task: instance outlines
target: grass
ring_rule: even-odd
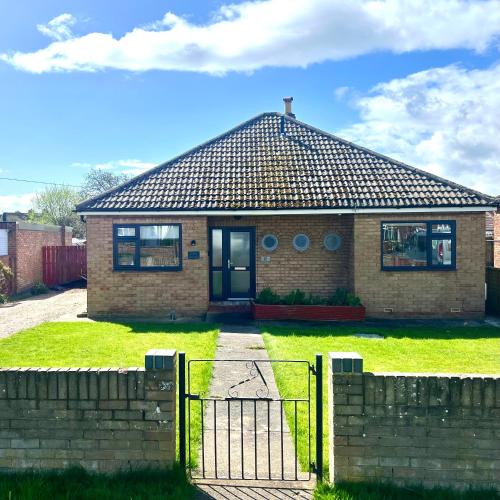
[[[495,490],[469,490],[461,491],[445,488],[436,488],[428,489],[417,486],[413,487],[399,487],[387,484],[379,483],[340,483],[333,486],[325,484],[318,486],[314,494],[314,500],[487,500],[496,500],[500,499],[500,494]]]
[[[263,326],[263,331],[265,344],[271,359],[304,359],[314,363],[315,353],[323,353],[324,444],[324,462],[326,471],[328,466],[327,383],[327,353],[333,351],[356,351],[364,358],[364,371],[385,371],[451,373],[472,373],[495,374],[500,373],[500,329],[485,326],[477,327],[425,328],[419,327],[389,328],[329,326],[319,327],[281,327]],[[283,364],[273,364],[276,381],[282,397],[296,397],[307,393],[307,380],[306,371],[299,365]],[[298,411],[298,445],[299,459],[303,468],[307,467],[308,461],[307,435],[308,430],[306,405],[300,405]],[[357,338],[352,335],[359,332],[383,334],[385,338],[381,340]],[[292,406],[285,406],[286,415],[292,431],[294,432]],[[312,422],[314,422],[315,395],[313,386],[311,393]],[[315,453],[314,440],[312,440],[312,458]]]
[[[169,471],[139,471],[119,473],[111,475],[95,474],[90,474],[80,469],[72,469],[61,473],[53,472],[36,472],[8,473],[0,474],[0,498],[11,500],[44,500],[49,498],[53,500],[147,500],[173,500],[195,498],[195,488],[187,482],[184,471],[177,468]]]
[[[151,348],[175,349],[179,351],[185,351],[187,360],[195,358],[214,358],[218,331],[214,325],[206,324],[107,323],[106,323],[69,322],[65,323],[46,323],[0,340],[0,367],[22,367],[26,366],[41,367],[144,367],[144,355]],[[212,367],[210,363],[194,363],[191,374],[193,390],[204,394],[208,389],[211,377]],[[196,450],[201,438],[201,416],[194,414],[191,420],[192,445],[194,449],[193,456],[197,456]]]

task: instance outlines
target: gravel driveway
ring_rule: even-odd
[[[86,289],[70,289],[63,292],[51,292],[47,294],[8,303],[0,306],[0,338],[6,337],[21,330],[32,327],[47,321],[78,321],[77,314],[86,311],[86,305],[87,293]]]

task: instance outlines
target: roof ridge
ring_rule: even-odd
[[[450,186],[484,198],[488,202],[494,201],[495,197],[467,187],[424,170],[409,165],[399,160],[397,160],[388,156],[352,142],[301,121],[288,115],[284,115],[280,113],[286,119],[299,125],[332,139],[365,152],[374,156],[398,165],[413,172],[432,178],[432,179]]]
[[[119,184],[118,185],[99,194],[83,201],[76,205],[75,211],[80,211],[85,208],[85,206],[118,191],[127,186],[132,185],[162,169],[191,154],[237,131],[245,126],[266,116],[278,116],[282,113],[274,112],[262,112],[222,133],[186,151],[128,180]]]

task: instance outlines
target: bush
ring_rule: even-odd
[[[0,261],[0,296],[4,297],[3,301],[0,297],[0,303],[5,303],[7,299],[7,294],[9,287],[10,281],[13,277],[13,273],[11,269],[6,265]]]
[[[281,300],[280,296],[272,291],[271,288],[264,288],[258,295],[256,298],[255,302],[260,304],[273,305],[280,304]]]
[[[31,289],[31,293],[33,296],[48,293],[49,289],[48,288],[44,283],[40,282],[35,282],[32,287]]]
[[[270,289],[272,288],[264,288],[258,295],[255,300],[256,304],[275,305],[281,304],[284,305],[322,305],[345,306],[360,306],[361,302],[359,298],[347,290],[342,288],[338,288],[333,295],[326,299],[311,294],[307,294],[299,289],[295,289],[285,296],[281,297]]]
[[[8,300],[8,298],[6,294],[2,293],[0,293],[0,304],[3,304],[7,302]]]

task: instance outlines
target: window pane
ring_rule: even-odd
[[[134,241],[125,241],[123,242],[117,242],[117,262],[119,266],[135,266],[135,250],[136,246]]]
[[[180,253],[179,230],[178,226],[163,225],[161,226],[140,226],[140,267],[174,267],[179,266],[180,260]]]
[[[451,226],[452,225],[444,223],[446,224],[432,224],[432,232],[435,233],[446,233],[450,234],[451,232]]]
[[[243,296],[249,295],[250,291],[250,271],[231,271],[231,294],[236,297],[239,293]]]
[[[212,232],[212,267],[222,267],[222,229],[213,229]]]
[[[386,223],[382,225],[383,237],[383,265],[387,267],[397,267],[401,266],[414,267],[427,266],[427,253],[426,246],[427,242],[426,223]]]
[[[230,255],[231,265],[235,267],[248,267],[250,264],[250,232],[230,232]]]
[[[222,296],[222,271],[213,271],[212,274],[212,295],[218,297]]]
[[[452,239],[432,239],[432,265],[443,266],[452,266]]]
[[[117,236],[120,237],[126,237],[124,236],[134,237],[135,235],[135,228],[133,227],[118,227],[117,230]]]

